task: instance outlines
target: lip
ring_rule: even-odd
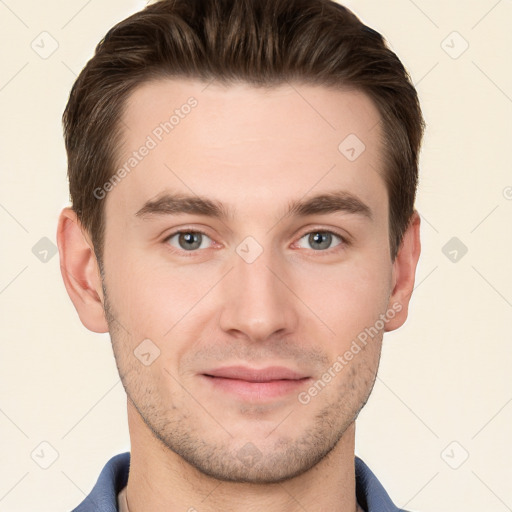
[[[266,400],[286,395],[296,391],[311,379],[310,377],[299,372],[285,367],[273,366],[260,369],[256,369],[240,366],[230,366],[206,371],[200,375],[205,381],[217,391],[225,392],[236,395],[240,398],[247,400],[256,401]]]
[[[240,380],[251,382],[258,382],[260,383],[279,380],[299,380],[307,377],[307,376],[289,368],[278,366],[272,366],[260,369],[255,369],[242,366],[229,366],[210,370],[203,372],[203,375]]]

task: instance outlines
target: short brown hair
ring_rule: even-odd
[[[74,83],[63,117],[68,164],[68,173],[72,205],[83,227],[90,233],[97,257],[101,261],[104,239],[104,202],[92,192],[108,181],[115,171],[117,151],[121,140],[120,120],[128,97],[137,86],[156,78],[189,78],[207,81],[215,79],[227,84],[242,81],[255,86],[271,86],[293,81],[305,84],[354,88],[367,94],[377,107],[381,117],[383,132],[383,173],[389,197],[390,256],[394,260],[413,212],[418,176],[418,158],[425,125],[416,91],[404,66],[379,33],[363,24],[350,10],[330,0],[161,0],[115,25],[98,45],[94,54]]]

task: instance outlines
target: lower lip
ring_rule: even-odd
[[[274,398],[287,395],[293,393],[297,393],[310,379],[306,378],[295,380],[277,380],[265,382],[250,382],[242,380],[202,375],[216,390],[231,393],[248,400],[261,400]]]

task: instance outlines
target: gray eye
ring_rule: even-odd
[[[193,251],[197,249],[204,248],[204,242],[210,239],[208,236],[200,232],[192,231],[182,231],[174,234],[170,236],[167,240],[173,247],[187,251]],[[177,238],[178,246],[172,241]]]
[[[328,231],[313,231],[303,236],[300,240],[307,238],[307,245],[314,250],[323,250],[331,248],[334,238],[338,238],[340,240],[339,244],[343,241],[341,237],[335,234]]]
[[[202,234],[198,233],[181,233],[178,238],[180,247],[186,250],[198,249],[201,245],[202,238]]]
[[[314,249],[325,249],[329,247],[331,243],[332,239],[332,234],[328,233],[317,232],[309,234],[308,241],[313,248]]]

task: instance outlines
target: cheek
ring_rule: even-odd
[[[135,339],[172,339],[175,326],[177,332],[185,326],[202,325],[201,314],[211,314],[212,298],[218,291],[210,294],[227,267],[213,261],[177,265],[166,260],[161,254],[152,258],[135,244],[120,239],[111,241],[105,257],[105,270],[110,301],[120,321],[131,333]],[[296,307],[298,315],[311,317],[315,325],[321,320],[333,331],[336,338],[351,339],[366,327],[373,325],[378,315],[385,310],[389,293],[391,263],[385,261],[383,250],[350,252],[346,259],[335,264],[289,262],[283,270],[290,287],[311,311],[305,310],[293,296],[285,307]],[[216,304],[223,304],[223,297],[217,297]]]
[[[169,297],[162,296],[161,290],[164,286],[157,287],[158,277],[152,270],[143,257],[137,258],[131,257],[127,252],[120,257],[116,257],[112,251],[109,259],[105,259],[105,269],[107,293],[112,310],[118,320],[135,339],[154,336],[159,330],[150,331],[149,326],[158,327],[158,318],[162,317],[160,310],[169,301]]]
[[[335,333],[336,338],[352,338],[365,328],[373,325],[381,313],[385,311],[390,290],[390,266],[381,260],[371,259],[362,256],[340,265],[320,268],[307,274],[303,291],[304,297],[309,297],[305,301],[311,308]]]
[[[193,323],[195,318],[202,310],[201,300],[212,290],[218,280],[219,270],[207,265],[199,265],[177,266],[161,259],[152,259],[142,253],[126,256],[116,264],[113,257],[110,262],[110,268],[105,270],[108,276],[108,290],[110,299],[126,328],[137,337],[148,337],[163,341],[171,339],[176,325],[177,330],[184,325]]]

